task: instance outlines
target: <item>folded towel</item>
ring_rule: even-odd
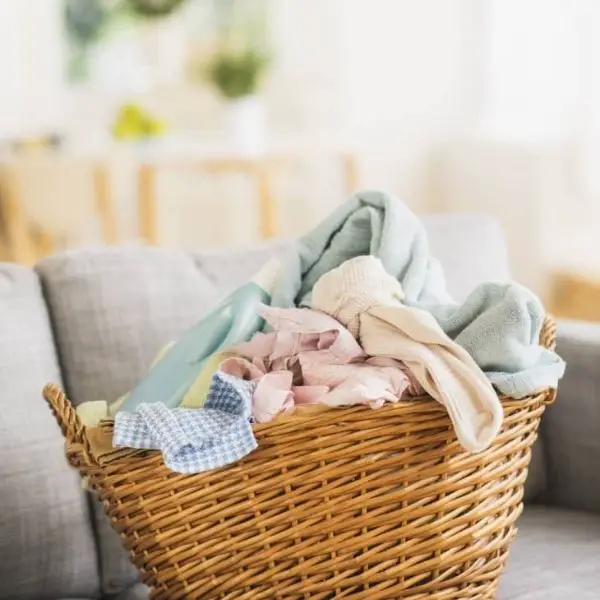
[[[271,305],[280,307],[311,306],[311,290],[321,276],[349,259],[362,255],[374,255],[380,259],[386,271],[401,283],[405,305],[427,310],[434,316],[445,333],[469,352],[499,390],[513,397],[519,398],[548,387],[556,387],[564,372],[565,364],[556,354],[539,346],[539,336],[545,316],[542,304],[532,292],[517,284],[484,283],[478,286],[462,305],[456,304],[447,293],[441,265],[430,255],[427,236],[422,224],[410,209],[393,196],[377,191],[368,191],[355,194],[312,231],[299,239],[293,251],[282,266],[272,296]]]

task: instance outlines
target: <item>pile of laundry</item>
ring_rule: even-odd
[[[161,450],[166,465],[172,470],[185,473],[205,471],[235,462],[257,447],[251,424],[262,423],[302,410],[325,410],[362,403],[374,408],[427,394],[445,406],[459,442],[467,450],[475,452],[488,448],[502,426],[503,411],[498,392],[518,399],[558,384],[566,365],[555,353],[539,345],[539,336],[545,317],[543,306],[533,293],[517,283],[485,283],[477,287],[463,304],[454,303],[447,293],[440,264],[430,255],[426,233],[419,219],[399,200],[380,191],[357,193],[314,230],[300,239],[285,262],[270,261],[257,275],[226,298],[201,321],[162,351],[142,383],[111,407],[102,402],[83,403],[77,411],[89,427],[112,422],[112,443],[106,454],[128,448]]]

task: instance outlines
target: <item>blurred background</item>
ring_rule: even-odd
[[[596,319],[600,310],[600,168],[600,2],[589,0],[194,0],[0,0],[0,258],[28,264],[60,249],[100,243],[113,244],[136,242],[187,247],[239,244],[305,232],[356,188],[377,187],[395,193],[417,212],[479,212],[499,218],[507,236],[514,276],[552,303],[557,292],[581,298],[573,316]]]

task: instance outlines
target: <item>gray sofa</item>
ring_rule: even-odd
[[[75,403],[93,399],[114,399],[131,387],[144,373],[158,348],[198,319],[216,299],[249,276],[271,254],[284,252],[287,243],[278,242],[255,248],[197,253],[147,248],[109,248],[71,252],[45,260],[32,270],[8,264],[0,265],[0,600],[26,600],[96,598],[142,599],[148,596],[96,502],[83,491],[77,475],[64,461],[62,436],[39,392],[49,380],[64,385]],[[590,600],[600,598],[600,364],[600,327],[581,323],[560,323],[558,350],[570,363],[556,404],[547,411],[535,450],[526,489],[526,506],[508,568],[501,581],[500,600]],[[432,216],[425,219],[434,251],[446,268],[450,290],[460,299],[481,279],[505,279],[508,275],[506,252],[501,231],[494,221],[474,216]]]

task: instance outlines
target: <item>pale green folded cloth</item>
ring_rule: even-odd
[[[277,307],[310,306],[311,289],[322,275],[353,257],[370,254],[380,258],[387,272],[399,280],[405,293],[404,303],[430,311],[449,337],[467,349],[495,386],[503,393],[519,398],[548,387],[555,388],[565,369],[565,363],[557,354],[540,346],[539,337],[545,317],[543,305],[531,291],[515,283],[484,283],[477,287],[462,305],[453,302],[447,292],[441,266],[430,254],[427,235],[421,222],[407,206],[391,195],[378,191],[363,191],[353,195],[312,231],[300,238],[280,270],[270,303]]]
[[[280,271],[272,297],[271,304],[278,307],[309,306],[311,289],[320,277],[349,259],[362,255],[373,255],[378,257],[387,271],[401,281],[404,292],[408,301],[450,302],[452,298],[447,294],[441,264],[430,255],[427,234],[420,220],[407,206],[391,195],[377,191],[367,191],[354,194],[314,229],[300,238]]]

